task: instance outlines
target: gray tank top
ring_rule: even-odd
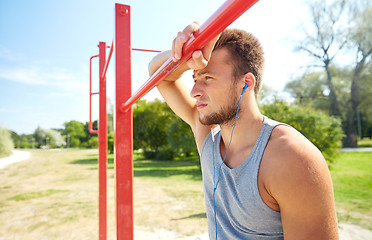
[[[264,122],[257,141],[248,158],[238,167],[231,169],[223,163],[221,170],[221,175],[215,195],[215,200],[217,219],[217,229],[218,239],[225,240],[259,239],[283,239],[283,232],[280,213],[268,207],[263,201],[259,193],[258,186],[258,172],[263,154],[272,131],[274,127],[281,124],[264,116]],[[201,155],[201,162],[203,182],[209,234],[210,239],[215,239],[215,225],[213,195],[214,182],[213,163],[212,151],[214,151],[215,165],[215,178],[217,182],[218,169],[222,162],[220,150],[220,143],[221,137],[219,127],[214,129],[214,150],[213,148],[212,133],[209,133],[202,144]]]

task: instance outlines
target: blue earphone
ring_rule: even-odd
[[[248,84],[246,82],[245,85],[241,94],[242,95],[243,95],[248,86]]]

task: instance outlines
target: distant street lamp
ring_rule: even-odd
[[[70,135],[67,135],[67,148],[70,148]]]
[[[46,140],[46,146],[48,146],[49,142],[49,137],[47,135]]]

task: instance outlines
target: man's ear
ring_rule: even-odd
[[[254,75],[250,72],[249,72],[244,75],[244,83],[248,84],[247,85],[246,91],[252,91],[254,88],[256,80]]]

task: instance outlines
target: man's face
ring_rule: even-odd
[[[223,48],[214,51],[206,68],[194,71],[194,78],[195,84],[191,92],[191,96],[196,99],[196,105],[199,112],[199,119],[202,124],[207,125],[218,124],[222,125],[227,124],[233,124],[237,109],[239,100],[238,88],[233,76],[233,68],[230,61],[228,61],[229,57],[229,52]]]

